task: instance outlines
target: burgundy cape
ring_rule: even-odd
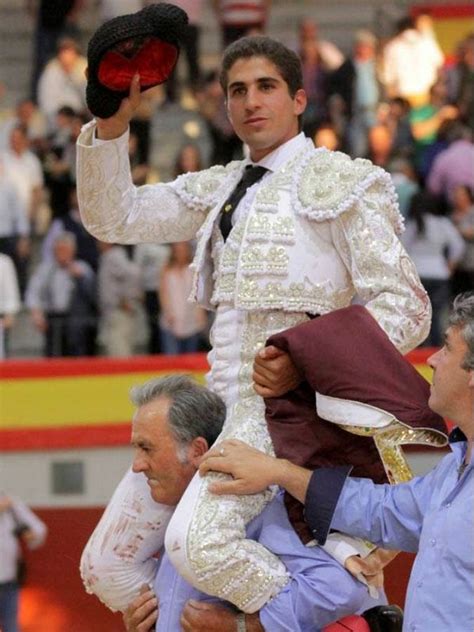
[[[310,469],[324,466],[353,465],[351,475],[359,477],[369,477],[377,483],[388,482],[384,468],[373,438],[354,435],[319,417],[316,412],[315,391],[325,395],[362,402],[382,409],[394,415],[401,422],[413,428],[428,428],[446,433],[444,420],[428,408],[429,384],[392,344],[388,337],[368,311],[363,306],[353,305],[317,318],[272,336],[267,342],[289,353],[304,379],[298,388],[282,397],[266,399],[266,418],[276,455]],[[303,506],[287,494],[286,502],[292,524],[304,542],[314,539],[304,521]],[[359,425],[365,425],[362,417]]]

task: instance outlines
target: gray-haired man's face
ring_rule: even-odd
[[[189,458],[183,459],[182,449],[172,434],[168,423],[169,399],[162,397],[138,408],[133,419],[131,444],[135,451],[133,462],[133,471],[137,473],[143,473],[147,478],[152,498],[157,502],[173,506],[177,504],[196,471],[196,466],[193,462],[192,456],[193,446],[189,447]]]

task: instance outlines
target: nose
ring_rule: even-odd
[[[260,101],[259,97],[260,95],[259,91],[257,87],[252,85],[248,87],[246,95],[246,100],[245,104],[248,110],[253,110],[260,106]]]
[[[137,451],[134,456],[132,464],[132,471],[135,473],[140,473],[145,471],[146,469],[146,463],[138,451]]]
[[[427,358],[427,363],[430,367],[434,369],[436,364],[437,358],[440,352],[440,350],[439,350]]]

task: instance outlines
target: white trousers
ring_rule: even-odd
[[[201,591],[231,602],[246,613],[256,612],[288,582],[288,574],[283,563],[263,546],[254,541],[246,539],[246,525],[261,512],[273,495],[270,491],[249,496],[215,496],[208,491],[209,482],[226,475],[212,473],[203,478],[196,475],[177,507],[166,532],[165,547],[172,562],[183,577]],[[210,359],[212,369],[209,381],[210,387],[225,399],[227,407],[227,416],[221,438],[237,438],[269,454],[274,454],[266,423],[264,402],[254,391],[251,379],[254,357],[270,335],[306,320],[306,315],[276,312],[245,313],[220,305],[213,327],[212,336],[213,349]]]

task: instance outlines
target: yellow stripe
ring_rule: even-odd
[[[44,378],[5,380],[1,382],[0,429],[61,427],[115,423],[122,423],[131,419],[133,407],[128,398],[129,389],[136,384],[143,384],[146,380],[170,373],[169,369],[163,372],[81,376],[60,378]],[[430,382],[432,371],[426,364],[418,364],[414,367]],[[204,383],[204,372],[197,371],[192,373],[199,382]]]
[[[131,418],[133,407],[128,398],[129,389],[134,385],[142,384],[148,379],[171,373],[169,370],[162,372],[144,373],[56,378],[44,378],[5,380],[1,382],[0,427],[4,429],[54,427],[102,424],[127,421]],[[191,372],[198,381],[203,382],[205,375],[201,372]]]
[[[434,27],[437,38],[441,48],[445,54],[454,54],[460,41],[474,30],[474,19],[463,17],[455,18],[436,19],[434,22]]]
[[[433,371],[429,365],[425,364],[413,364],[414,368],[431,384]]]

